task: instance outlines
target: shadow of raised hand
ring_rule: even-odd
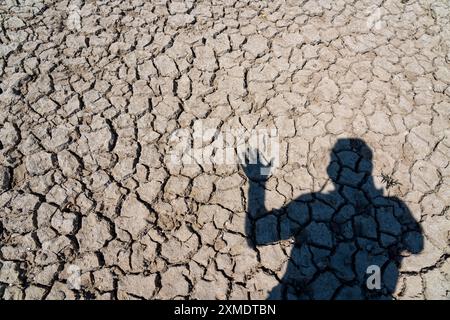
[[[266,182],[269,178],[272,166],[273,158],[270,162],[266,161],[262,154],[258,150],[252,149],[254,150],[247,150],[247,151],[241,160],[241,166],[245,174],[250,181],[259,182]]]
[[[239,156],[240,160],[240,165],[249,180],[249,186],[247,202],[247,212],[245,222],[245,228],[247,235],[247,243],[252,249],[256,249],[257,241],[255,231],[255,219],[262,216],[265,212],[265,188],[264,186],[269,178],[273,160],[267,162],[259,151],[254,149],[252,150],[248,149],[244,154]],[[272,227],[276,229],[276,225]]]

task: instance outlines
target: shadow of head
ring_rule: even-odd
[[[369,146],[362,140],[358,138],[346,138],[344,139],[340,139],[336,142],[331,151],[330,160],[327,168],[327,172],[332,181],[336,184],[345,183],[356,185],[357,182],[361,182],[366,177],[371,176],[373,169],[373,153]]]

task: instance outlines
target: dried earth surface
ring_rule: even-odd
[[[339,138],[358,137],[373,149],[374,181],[386,194],[403,200],[423,230],[423,251],[403,257],[394,295],[396,299],[450,299],[450,4],[447,0],[324,1],[163,1],[125,0],[98,1],[0,0],[0,299],[264,299],[283,278],[292,251],[292,241],[280,241],[267,246],[250,246],[245,228],[249,183],[239,164],[175,165],[170,156],[172,133],[179,128],[190,130],[201,120],[216,130],[244,129],[248,130],[277,129],[280,143],[279,165],[265,185],[266,208],[281,208],[300,195],[328,188],[327,166],[333,145]],[[324,298],[337,298],[347,277],[338,273],[339,262],[322,254],[320,263],[327,268],[327,278],[311,276],[312,285],[321,286]],[[319,246],[332,224],[313,216],[298,223],[316,230],[311,241]],[[365,230],[377,230],[377,220],[363,221]],[[304,258],[317,267],[318,249]],[[350,208],[354,204],[344,193],[341,198]],[[395,182],[387,189],[385,175]],[[345,224],[351,234],[358,225]],[[383,237],[376,231],[366,239]],[[388,217],[396,227],[395,216]],[[333,251],[333,242],[325,243]]]

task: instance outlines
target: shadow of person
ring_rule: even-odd
[[[423,237],[420,225],[416,222],[406,205],[396,197],[385,197],[382,190],[375,187],[372,175],[372,152],[362,139],[339,139],[333,147],[327,171],[335,189],[329,192],[305,194],[292,201],[283,208],[269,212],[264,209],[266,175],[261,174],[271,166],[264,165],[258,153],[254,151],[247,155],[243,169],[249,180],[248,203],[246,222],[246,229],[249,245],[254,246],[272,244],[281,240],[292,239],[294,243],[289,259],[286,271],[279,284],[270,291],[269,299],[391,299],[399,277],[399,268],[404,255],[419,253],[423,248]]]

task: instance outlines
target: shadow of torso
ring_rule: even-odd
[[[260,232],[265,229],[264,218],[256,223],[256,245],[272,243],[276,240],[294,238],[295,240],[285,273],[279,284],[270,292],[269,299],[391,299],[397,284],[403,254],[419,253],[424,245],[420,226],[414,219],[406,205],[396,197],[384,197],[381,191],[372,186],[367,190],[356,189],[340,185],[340,192],[335,191],[328,193],[314,193],[301,196],[273,214],[279,216],[279,239],[270,239],[270,233]]]

